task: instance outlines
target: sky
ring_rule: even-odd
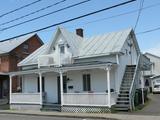
[[[67,0],[62,3],[45,10],[16,21],[5,25],[0,25],[0,39],[1,40],[16,36],[25,33],[38,29],[60,22],[85,14],[111,6],[122,2],[129,1],[127,0],[92,0],[86,3],[79,5],[75,7],[64,10],[42,18],[22,25],[3,31],[1,31],[3,28],[34,18],[62,8],[85,0]],[[99,13],[80,19],[67,23],[60,25],[60,26],[65,28],[74,33],[76,28],[84,28],[84,37],[89,37],[110,32],[122,30],[129,28],[134,28],[138,16],[138,12],[134,12],[129,14],[118,16],[117,15],[134,11],[139,9],[141,0],[137,0],[137,1],[130,3],[126,5],[115,8]],[[143,7],[148,9],[143,9],[140,15],[140,17],[135,31],[138,43],[142,52],[149,52],[156,55],[160,56],[160,30],[155,31],[143,34],[138,34],[138,33],[152,29],[160,27],[160,18],[159,14],[160,10],[160,0],[144,0],[144,4]],[[0,18],[0,24],[4,23],[19,17],[35,11],[60,1],[62,0],[42,0],[30,6],[7,15]],[[0,15],[30,3],[31,3],[37,0],[1,0],[0,5]],[[44,42],[45,43],[49,41],[53,38],[56,27],[51,28],[37,33]],[[151,5],[152,7],[147,7]],[[118,17],[111,17],[116,16]]]

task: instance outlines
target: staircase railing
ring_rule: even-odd
[[[129,93],[130,109],[131,111],[135,109],[134,100],[136,88],[136,82],[138,82],[140,75],[139,77],[140,73],[139,69],[140,71],[140,68],[141,64],[140,66],[141,62],[141,53],[138,57],[135,70],[132,82]]]

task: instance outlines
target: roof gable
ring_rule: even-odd
[[[29,34],[24,36],[23,36],[13,39],[1,42],[0,43],[0,54],[3,54],[11,52],[11,51],[26,41],[30,38],[34,36],[35,35],[37,34]]]
[[[58,27],[53,38],[53,40],[52,38],[49,44],[48,51],[47,49],[48,53],[50,53],[53,47],[57,42],[57,40],[61,40],[57,38],[59,38],[59,36],[61,36],[63,40],[67,42],[67,43],[70,47],[71,50],[73,54],[73,56],[77,55],[79,53],[79,49],[83,41],[83,38],[73,33],[68,32],[68,31],[63,28]]]

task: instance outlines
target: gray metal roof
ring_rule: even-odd
[[[3,54],[11,52],[11,51],[23,43],[30,38],[36,34],[29,34],[24,36],[23,36],[13,39],[1,42],[0,43],[0,54]]]
[[[124,43],[131,31],[131,29],[127,29],[122,31],[109,33],[102,35],[95,36],[85,40],[84,41],[80,49],[80,51],[78,57],[80,58],[96,56],[103,55],[108,55],[112,53],[115,53],[120,52],[121,49]]]
[[[132,30],[133,29],[128,29],[116,32],[113,32],[102,35],[94,36],[90,38],[84,38],[80,37],[74,33],[68,32],[66,29],[58,27],[56,31],[56,33],[54,37],[49,43],[49,44],[44,45],[26,58],[17,65],[22,66],[28,65],[37,64],[37,56],[44,54],[47,54],[51,48],[51,46],[55,43],[57,36],[57,35],[62,34],[62,35],[68,43],[70,46],[73,52],[73,56],[76,58],[85,58],[97,56],[108,55],[115,53],[121,52],[122,46],[123,48],[124,43],[127,39]]]

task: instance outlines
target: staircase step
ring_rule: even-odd
[[[119,97],[118,96],[117,101],[122,100],[129,100],[129,97]]]
[[[118,97],[129,97],[129,96],[128,92],[127,94],[122,93],[124,94],[119,94]]]
[[[118,111],[125,111],[125,112],[129,111],[129,108],[116,107],[115,106],[115,110]]]
[[[119,100],[116,102],[123,103],[129,102],[129,100]]]
[[[128,93],[130,91],[128,90],[120,90],[120,93],[124,93],[122,92]]]
[[[131,106],[128,104],[116,104],[115,107],[120,107],[125,108],[129,108]]]

